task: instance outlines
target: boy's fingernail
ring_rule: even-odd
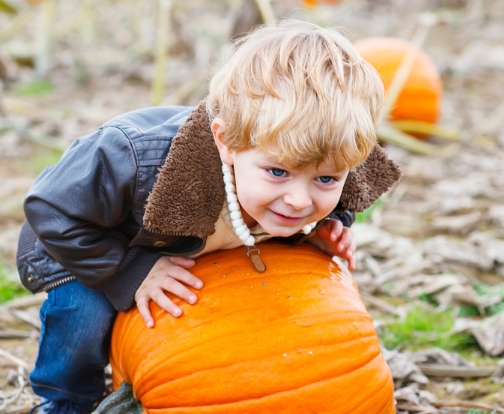
[[[182,312],[181,309],[177,309],[173,311],[173,315],[176,317],[177,317],[181,316]]]
[[[197,299],[197,297],[193,295],[194,296],[190,296],[189,298],[189,302],[192,304],[196,303]]]
[[[196,288],[200,289],[201,288],[203,287],[203,283],[201,282],[196,282]]]

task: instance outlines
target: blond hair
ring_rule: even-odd
[[[383,101],[383,85],[376,71],[359,56],[349,40],[336,29],[322,28],[310,23],[293,21],[283,21],[273,25],[263,26],[237,41],[234,55],[211,79],[207,101],[207,110],[210,116],[222,118],[226,124],[225,135],[225,144],[235,150],[255,149],[260,150],[269,150],[276,159],[293,167],[301,167],[314,163],[319,164],[328,158],[333,160],[337,169],[352,168],[366,159],[376,144],[376,128],[381,116]]]

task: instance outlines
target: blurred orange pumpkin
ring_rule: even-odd
[[[262,243],[261,256],[269,269],[261,274],[254,271],[244,248],[217,252],[199,258],[192,272],[204,281],[205,287],[198,292],[199,302],[193,306],[172,297],[183,310],[183,317],[175,319],[152,302],[151,308],[156,324],[153,329],[147,329],[137,309],[119,314],[114,327],[111,350],[111,362],[115,390],[124,381],[132,385],[135,398],[140,401],[146,414],[192,413],[235,414],[259,413],[264,414],[293,413],[370,414],[395,413],[391,372],[381,353],[373,323],[362,302],[352,276],[338,267],[329,257],[316,248],[305,244],[294,246],[277,243]]]
[[[342,0],[301,0],[304,5],[310,6],[314,6],[318,4],[325,3],[338,3]]]
[[[411,70],[397,99],[390,114],[392,120],[413,120],[434,123],[438,120],[441,111],[442,83],[440,75],[434,63],[428,54],[419,48],[416,52],[416,57]],[[406,54],[413,50],[414,46],[409,42],[401,39],[389,37],[372,37],[355,41],[354,46],[364,59],[374,66],[381,76],[386,92]]]

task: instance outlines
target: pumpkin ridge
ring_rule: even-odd
[[[238,363],[234,363],[225,365],[220,362],[216,362],[215,365],[210,365],[204,368],[200,368],[197,374],[187,374],[180,370],[177,371],[178,376],[170,378],[170,383],[173,384],[178,381],[182,382],[187,380],[193,376],[199,375],[199,373],[206,373],[215,371],[217,369],[225,367],[228,368],[241,365]],[[328,340],[323,344],[321,340],[319,345],[304,345],[298,348],[303,348],[308,349],[315,354],[317,350],[331,347],[334,343],[336,339],[333,336],[332,341]],[[148,372],[153,368],[158,368],[160,371],[164,365],[173,365],[179,358],[173,357],[165,360],[161,363],[157,362],[152,364],[152,366],[145,364],[144,371]],[[248,357],[247,361],[252,362],[256,362],[267,361],[269,357],[265,354],[252,357]],[[338,346],[342,347],[346,345],[350,348],[352,343],[357,341],[354,339],[349,339],[343,342],[339,336],[338,339]],[[283,353],[278,351],[278,355],[291,354],[297,351],[291,347],[287,346]],[[368,338],[372,339],[374,334],[370,333],[367,335],[361,335],[361,341],[364,341]],[[135,379],[143,378],[145,381],[145,376],[144,372],[140,372],[135,375]],[[216,340],[204,343],[210,345],[214,342],[219,342]],[[180,355],[180,359],[184,359],[186,353],[180,354]],[[231,333],[224,337],[231,337],[235,334]],[[124,370],[120,372],[124,378]],[[285,339],[283,342],[287,342]]]
[[[128,373],[127,367],[128,363],[128,356],[130,353],[129,345],[127,341],[117,341],[112,338],[110,349],[110,362],[113,367],[114,365],[114,370],[119,372],[121,379],[126,382],[131,384],[131,379]],[[127,312],[120,312],[118,315],[123,319],[123,323],[127,324],[130,327],[129,332],[130,336],[135,330],[135,334],[143,329],[145,325],[141,324],[134,324],[135,320],[138,315],[134,312],[137,310],[136,306]],[[114,376],[117,376],[117,372],[114,372]]]
[[[216,282],[215,276],[212,277],[212,285],[207,288],[205,283],[202,291],[219,289],[238,282],[249,283],[257,283],[261,284],[270,280],[282,280],[285,275],[294,280],[296,276],[305,276],[308,274],[317,274],[309,269],[303,267],[302,270],[286,272],[282,272],[275,268],[275,273],[267,271],[263,273],[256,272],[250,263],[247,262],[243,264],[243,270],[241,264],[231,266],[227,266],[218,270],[222,275],[220,282]],[[209,272],[207,268],[208,264],[204,263],[201,265],[205,269],[195,269],[194,275],[201,278],[204,283],[206,278],[205,272]],[[334,271],[331,273],[337,273],[337,276],[341,276],[343,272],[337,263],[333,261],[330,263],[334,265]],[[264,262],[270,260],[274,261],[275,257],[267,257],[264,255]],[[313,258],[308,255],[307,260]],[[307,253],[311,253],[308,249]],[[197,261],[201,261],[200,257]],[[331,279],[328,275],[327,279]],[[329,256],[327,257],[331,260]]]
[[[178,408],[191,408],[195,407],[199,408],[219,406],[223,406],[231,404],[262,400],[274,396],[278,396],[283,393],[289,393],[289,392],[302,390],[304,388],[317,387],[325,383],[337,379],[333,376],[331,376],[314,382],[301,385],[297,387],[293,387],[280,391],[276,391],[271,393],[256,397],[244,399],[239,399],[233,400],[227,397],[228,403],[224,403],[206,404],[205,406],[197,405],[190,406],[188,405],[175,407]],[[351,374],[357,370],[348,373]],[[344,377],[344,373],[341,377]],[[159,392],[159,389],[155,391]],[[195,404],[199,404],[196,401]],[[358,369],[363,368],[359,367]]]
[[[332,321],[326,318],[309,316],[311,320],[318,320],[323,323],[318,324],[312,323],[307,326],[295,322],[304,321],[308,319],[303,316],[290,316],[281,321],[270,322],[267,327],[255,327],[253,333],[259,336],[264,332],[277,329],[275,328],[285,326],[285,320],[299,328],[300,331],[311,328],[315,329],[319,326],[326,329],[328,325],[340,326],[344,321],[342,320],[352,317],[357,324],[362,323],[367,325],[369,317],[361,316],[359,312],[349,311],[336,315],[332,312],[328,312],[320,315],[325,316],[333,316]],[[244,325],[242,330],[231,330],[214,338],[201,338],[201,341],[192,341],[191,344],[194,349],[202,345],[210,346],[214,343],[219,343],[224,339],[251,333],[250,327]],[[174,363],[178,359],[186,358],[186,354],[190,354],[195,351],[192,348],[179,351],[171,357],[163,359],[163,363]],[[336,337],[325,337],[321,336],[316,340],[320,347],[324,347],[334,343]],[[344,336],[351,337],[347,340],[342,340],[342,335],[339,333],[337,337],[338,343],[344,344],[355,340],[350,332]],[[374,337],[376,334],[374,327],[366,332],[368,333],[361,332],[361,338]],[[204,327],[212,322],[204,322],[194,327]],[[155,362],[156,367],[160,362]],[[233,315],[231,311],[228,315]]]
[[[288,277],[288,281],[305,280],[307,275],[320,276],[309,269],[303,268],[295,272],[283,273],[277,271],[274,273],[265,272],[260,274],[255,271],[249,263],[242,269],[243,273],[228,275],[230,273],[236,273],[240,271],[238,264],[218,271],[223,274],[218,283],[214,275],[211,280],[211,285],[207,286],[204,272],[209,270],[202,264],[203,269],[192,273],[203,281],[203,289],[198,291],[189,287],[190,290],[201,295],[202,299],[206,292],[212,293],[217,290],[225,289],[228,287],[236,289],[236,285],[241,283],[242,285],[256,284],[259,289],[266,283],[271,288],[276,281],[280,282],[285,281],[284,277]],[[332,261],[333,267],[331,274],[339,278],[336,282],[341,283],[347,283],[351,276],[347,276],[340,268],[336,262]],[[171,300],[179,305],[187,303],[171,293],[166,293]],[[330,276],[326,276],[327,281],[332,280]],[[358,295],[358,289],[355,290]]]
[[[286,390],[264,395],[260,397],[234,400],[227,403],[220,403],[189,406],[190,405],[171,407],[168,409],[143,407],[147,414],[164,414],[173,413],[202,414],[206,412],[213,412],[220,408],[233,408],[232,405],[238,405],[238,411],[229,411],[230,413],[251,414],[256,414],[258,411],[243,411],[243,405],[251,404],[257,402],[264,402],[269,399],[283,399],[286,395],[285,402],[290,399],[289,394],[295,391],[297,392],[314,388],[321,388],[325,384],[333,381],[338,382],[343,382],[350,381],[355,383],[356,391],[362,393],[362,383],[351,378],[347,379],[344,375],[338,378],[332,377],[319,381]],[[373,393],[366,401],[371,406],[370,409],[366,408],[366,404],[363,404],[363,410],[356,411],[354,407],[351,414],[368,414],[373,411],[373,414],[388,413],[392,414],[394,411],[388,409],[393,403],[389,400],[384,401],[383,410],[377,410],[375,399],[381,399]],[[280,410],[270,411],[261,411],[261,414],[279,414],[283,413],[290,414],[297,411],[292,411],[292,407]],[[378,382],[385,384],[392,381],[391,375],[387,375],[379,378]],[[365,370],[366,366],[363,366],[353,372],[349,372],[350,376],[357,376],[361,370]],[[379,358],[381,354],[379,352],[374,359]],[[309,411],[314,414],[316,414],[320,411]],[[331,407],[323,407],[327,409]],[[308,411],[303,411],[304,414]]]
[[[207,407],[223,407],[231,405],[238,403],[242,404],[243,403],[258,401],[264,400],[273,397],[278,397],[282,394],[286,394],[295,391],[299,391],[305,388],[319,387],[325,383],[338,379],[334,377],[330,377],[309,384],[305,384],[298,387],[291,388],[281,391],[272,392],[272,393],[257,397],[253,398],[231,400],[229,397],[227,397],[228,403],[220,403],[200,405],[195,401],[195,405],[190,406],[190,405],[171,407],[172,408],[183,409],[190,408],[203,409]],[[151,411],[148,412],[155,412],[156,408],[143,407]],[[160,392],[160,389],[157,389],[156,392]]]
[[[195,273],[193,274],[198,277],[203,281],[204,285],[202,289],[198,291],[192,288],[188,288],[192,291],[197,294],[199,293],[201,297],[207,292],[211,292],[220,290],[227,287],[232,287],[236,288],[236,284],[241,282],[244,284],[256,284],[255,288],[262,288],[264,283],[268,284],[268,288],[271,288],[272,284],[277,280],[281,281],[284,280],[277,275],[269,278],[264,276],[258,277],[255,279],[242,279],[236,276],[236,279],[228,278],[230,280],[226,283],[220,284],[219,285],[205,286],[205,278]],[[171,300],[178,303],[185,304],[185,301],[175,296],[170,293],[167,293]],[[289,276],[289,281],[296,281],[295,274]],[[309,272],[305,272],[305,274],[309,274]],[[198,303],[191,306],[196,306],[199,302]],[[266,273],[261,274],[265,275]],[[340,281],[337,282],[341,283]]]
[[[219,363],[219,365],[209,366],[206,368],[200,368],[199,373],[194,373],[171,379],[170,383],[174,383],[175,381],[184,380],[200,373],[213,371],[217,368],[227,368],[239,365],[242,363],[232,363],[225,365]],[[352,343],[364,341],[368,338],[373,340],[374,335],[370,332],[369,335],[363,335],[357,340],[353,338],[342,342],[338,336],[338,346],[346,345],[350,348]],[[327,343],[318,342],[320,343],[318,345],[302,346],[306,349],[308,348],[315,355],[317,349],[325,349],[331,345],[336,346],[334,343],[334,338],[330,338],[333,339]],[[265,361],[268,359],[264,356],[256,356],[258,357],[246,359],[249,362],[254,362]],[[291,354],[296,351],[292,347],[288,347],[283,354]],[[169,359],[163,360],[163,363],[172,363],[174,359],[178,359],[174,357]],[[162,368],[163,364],[156,362],[156,367]],[[233,333],[225,336],[232,337]],[[366,363],[372,360],[372,358],[366,362]],[[210,344],[210,342],[204,342]]]
[[[326,325],[339,326],[346,323],[345,320],[351,318],[359,326],[361,324],[368,327],[366,332],[360,331],[359,338],[364,342],[376,335],[374,327],[369,324],[369,317],[353,310],[352,312],[345,312],[338,314],[331,312],[327,315],[334,317],[330,320],[320,318],[322,323],[310,323],[315,328],[305,327],[295,322],[307,319],[303,317],[291,319],[290,327],[295,326],[297,332],[301,332],[305,329],[311,329],[312,335],[308,337],[308,344],[302,345],[315,351],[316,347],[310,342],[318,342],[320,348],[330,347],[336,343],[341,347],[353,348],[352,342],[356,341],[352,337],[353,325],[349,327],[348,331],[342,336],[339,330],[336,335],[329,336],[321,334],[317,336],[317,330],[323,329]],[[152,362],[146,361],[143,366],[142,372],[137,372],[133,379],[135,383],[140,381],[142,382],[146,381],[144,372],[148,372],[152,370],[163,370],[163,366],[178,366],[180,360],[191,359],[198,356],[193,349],[208,349],[217,348],[212,344],[218,344],[225,341],[228,337],[231,341],[235,335],[239,337],[244,334],[254,335],[260,337],[264,331],[267,335],[268,330],[276,331],[286,324],[280,321],[274,323],[269,323],[267,327],[257,327],[252,333],[245,323],[240,331],[232,330],[213,338],[200,338],[198,332],[193,332],[194,336],[201,340],[197,342],[191,341],[192,349],[178,350],[169,358],[164,358],[161,364],[154,358]],[[170,379],[170,383],[181,382],[186,381],[189,376],[181,372],[180,367],[177,371],[178,377]],[[258,351],[259,355],[254,358],[248,357],[248,361],[264,361],[268,351]],[[215,364],[204,369],[199,368],[199,372],[212,372],[216,367],[223,366],[220,362],[216,360]],[[282,338],[282,344],[286,344],[282,351],[276,351],[280,354],[284,352],[291,353],[293,350],[286,340]],[[283,335],[289,334],[282,331]],[[123,367],[121,372],[125,372]],[[287,332],[291,332],[290,328]]]
[[[341,377],[344,381],[345,376],[361,369],[366,369],[366,365],[381,355],[379,347],[371,336],[368,341],[362,340],[348,341],[346,348],[350,356],[351,351],[356,349],[353,343],[358,342],[359,347],[364,349],[362,355],[368,355],[365,359],[361,358],[357,361],[352,363],[351,357],[347,359],[344,364],[333,362],[330,367],[325,363],[327,354],[331,354],[331,346],[309,347],[314,356],[309,356],[307,351],[303,356],[307,359],[315,358],[313,365],[318,367],[323,366],[324,372],[318,369],[318,378],[311,376],[305,376],[306,367],[311,363],[303,364],[295,360],[285,365],[285,370],[292,368],[291,374],[299,378],[297,387],[280,388],[282,384],[272,383],[271,394],[262,394],[250,399],[255,400],[270,395],[277,395],[281,393],[292,392],[310,384],[321,384]],[[234,366],[239,373],[242,363],[226,365],[221,365],[207,369],[199,369],[198,373],[189,375],[173,380],[166,378],[166,383],[158,385],[154,393],[162,395],[171,395],[170,399],[172,406],[185,407],[190,405],[178,406],[175,401],[188,401],[186,390],[188,390],[187,383],[198,384],[198,379],[209,374],[214,378],[222,378],[221,372],[230,372]],[[263,362],[259,365],[274,365],[276,360],[284,361],[283,356],[272,360],[267,358],[253,359],[248,357],[247,362],[251,362],[253,367],[255,362]],[[154,399],[149,396],[149,391],[143,394],[140,386],[134,393],[142,400],[146,399],[152,403]],[[237,397],[231,401],[237,402],[244,401],[235,392],[229,390],[225,398],[230,401],[229,394]],[[298,357],[295,350],[289,349],[288,354],[294,358]],[[340,344],[331,344],[332,347],[341,348]],[[185,390],[180,393],[173,394],[174,390]],[[198,400],[195,404],[200,404],[204,401]],[[316,348],[324,350],[326,352],[319,352]],[[163,404],[167,401],[164,396]],[[145,383],[148,379],[142,378]],[[346,370],[341,370],[343,365]],[[159,367],[162,372],[164,367]],[[135,382],[140,382],[138,377]],[[212,391],[211,386],[208,391]],[[252,389],[247,391],[251,393]]]

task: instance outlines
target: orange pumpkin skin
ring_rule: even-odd
[[[340,2],[340,0],[302,0],[302,4],[303,4],[309,7],[312,7],[322,3],[334,4]]]
[[[147,414],[205,414],[289,413],[374,414],[395,413],[391,372],[381,353],[373,323],[362,302],[352,276],[338,267],[327,255],[309,245],[292,246],[276,243],[261,243],[261,256],[269,269],[262,275],[254,271],[246,254],[245,248],[216,252],[200,257],[192,271],[205,282],[205,287],[198,292],[199,302],[193,306],[172,297],[183,310],[183,316],[176,319],[152,302],[151,309],[157,325],[152,329],[147,329],[136,308],[118,315],[114,327],[111,350],[114,389],[118,388],[122,380],[132,384],[134,393]]]
[[[418,49],[415,61],[393,108],[391,114],[392,120],[414,120],[434,123],[438,120],[441,111],[442,83],[440,75],[433,61],[425,51]],[[398,38],[372,37],[359,40],[353,44],[363,58],[367,61],[377,70],[381,76],[386,92],[405,55],[415,47],[411,43]]]

